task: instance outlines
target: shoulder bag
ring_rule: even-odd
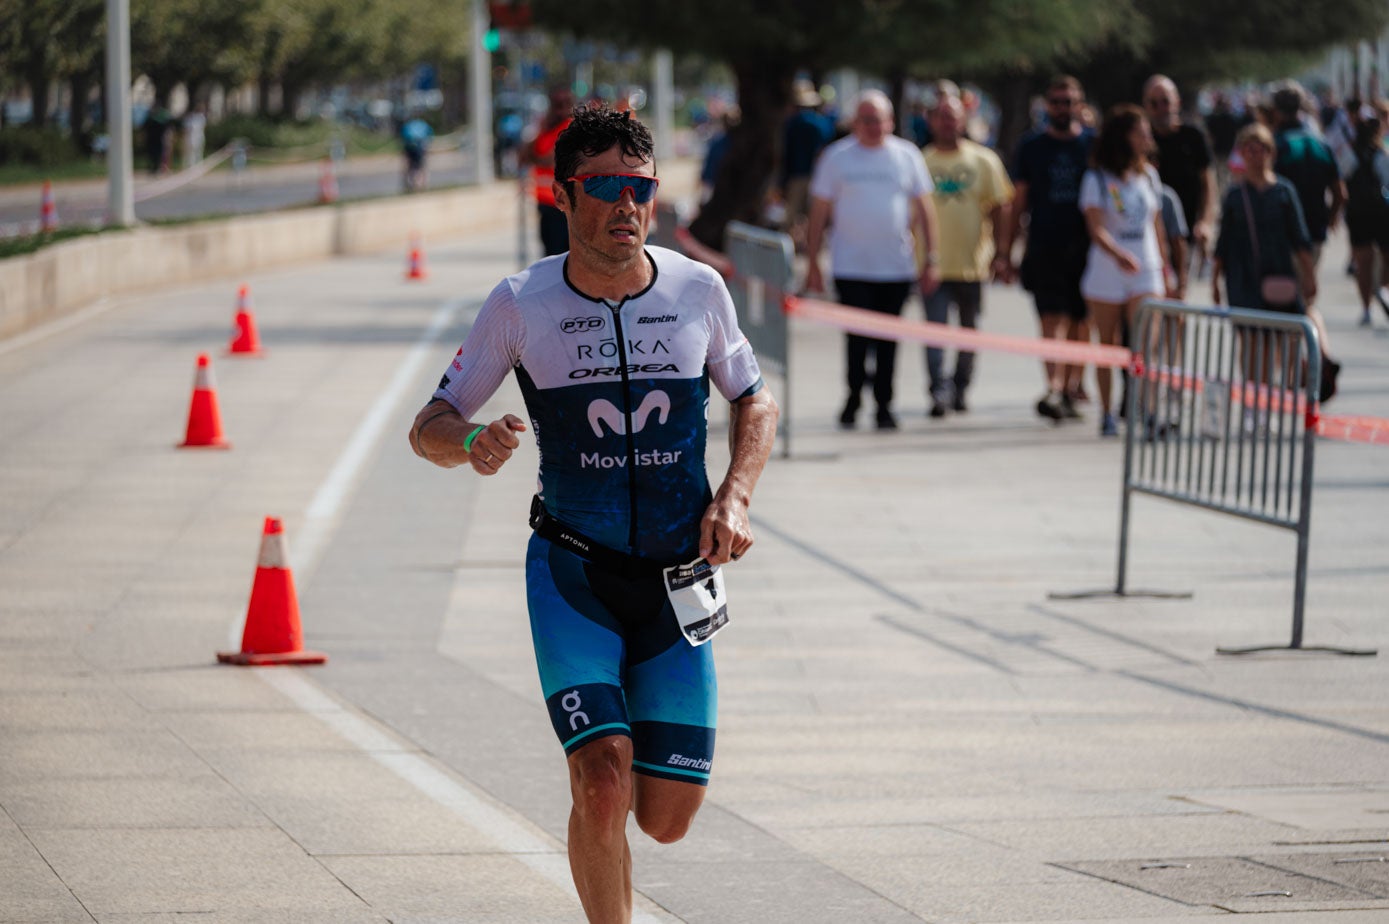
[[[1299,293],[1299,284],[1295,276],[1279,275],[1263,275],[1262,264],[1258,243],[1258,235],[1247,183],[1241,183],[1241,191],[1247,219],[1248,230],[1255,264],[1256,273],[1260,278],[1260,295],[1266,307],[1277,309],[1286,309],[1296,304]]]

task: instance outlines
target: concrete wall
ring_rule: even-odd
[[[516,183],[500,182],[489,185],[198,223],[172,227],[147,227],[84,237],[49,246],[34,254],[0,261],[0,338],[13,335],[86,306],[100,297],[129,293],[339,255],[369,253],[397,247],[404,258],[411,234],[443,236],[480,232],[496,225],[501,215],[511,227],[518,208]]]

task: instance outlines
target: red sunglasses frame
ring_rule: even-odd
[[[600,178],[616,177],[638,179],[648,181],[652,184],[652,196],[644,202],[653,201],[659,188],[660,178],[651,175],[627,173],[611,173],[603,172],[569,176],[569,181],[581,182],[593,178]],[[636,188],[632,185],[626,185],[620,190],[616,199],[606,200],[596,196],[585,189],[586,194],[605,202],[609,201],[614,202],[620,201],[622,194],[629,189],[632,190],[634,200],[641,204],[646,204],[637,198]]]

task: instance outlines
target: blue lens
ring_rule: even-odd
[[[619,201],[625,189],[631,189],[636,203],[643,204],[654,198],[659,181],[653,177],[626,175],[591,175],[583,179],[583,188],[587,194],[606,202],[613,203]]]

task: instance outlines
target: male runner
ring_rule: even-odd
[[[514,369],[540,449],[539,493],[534,502],[526,571],[531,626],[541,680],[552,723],[567,753],[572,795],[568,850],[576,887],[590,921],[611,924],[632,919],[631,858],[624,830],[629,809],[644,832],[663,844],[684,836],[703,799],[711,767],[716,723],[716,683],[709,636],[727,619],[719,566],[744,556],[753,542],[747,511],[754,486],[771,452],[778,411],[737,322],[729,294],[717,272],[666,249],[644,246],[657,188],[651,133],[628,114],[602,107],[579,109],[556,143],[554,195],[568,222],[570,252],[539,261],[496,286],[430,402],[417,415],[409,436],[415,453],[443,468],[469,464],[479,475],[494,475],[511,457],[528,425],[512,413],[487,423],[473,416]],[[731,466],[713,494],[705,473],[706,412],[710,381],[730,403]],[[685,564],[684,574],[662,569]]]

